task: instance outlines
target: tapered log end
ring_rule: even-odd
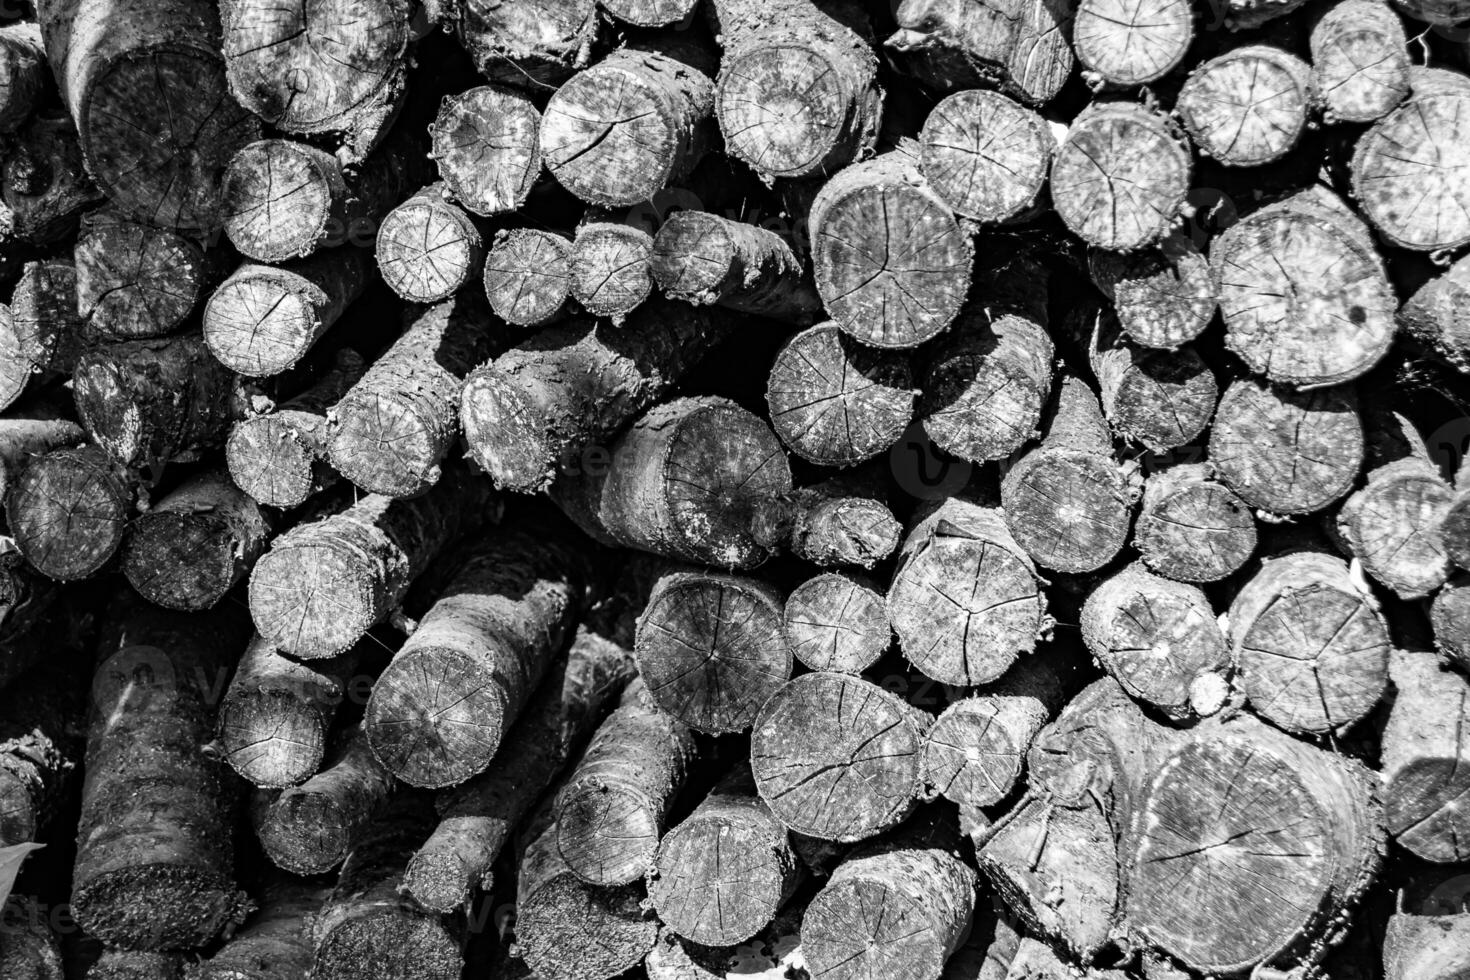
[[[455,785],[483,770],[494,756],[504,729],[505,696],[497,680],[478,659],[453,650],[426,645],[398,656],[378,679],[368,705],[365,724],[373,754],[390,771],[412,786],[438,788]]]

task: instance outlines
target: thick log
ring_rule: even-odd
[[[1457,261],[1441,274],[1425,282],[1399,309],[1397,320],[1400,328],[1434,356],[1464,374],[1470,374],[1470,317],[1465,312],[1470,306],[1470,256]]]
[[[736,323],[726,313],[650,301],[622,328],[582,319],[542,331],[470,374],[465,383],[460,412],[471,455],[502,489],[533,493],[550,486],[558,467],[600,439],[607,438],[646,409],[663,399],[683,374],[732,333]]]
[[[482,271],[485,259],[484,240],[480,226],[463,208],[449,200],[447,185],[441,181],[425,186],[386,215],[378,229],[376,243],[377,268],[384,281],[400,297],[414,303],[434,303],[446,299],[465,286]]]
[[[982,90],[966,90],[946,96],[931,111],[919,136],[921,167],[929,186],[958,214],[984,223],[1004,223],[1024,216],[1036,207],[1049,172],[1057,143],[1042,116],[1001,94]]]
[[[1158,243],[1179,224],[1191,178],[1191,159],[1186,147],[1159,115],[1129,102],[1096,102],[1074,119],[1052,165],[1050,182],[1052,205],[1069,229],[1092,246],[1126,253]]]
[[[1148,347],[1173,349],[1198,337],[1213,319],[1218,304],[1219,278],[1204,256],[1184,236],[1170,235],[1159,246],[1122,254],[1094,248],[1089,255],[1089,268],[1093,281],[1113,304],[1120,328],[1133,342]]]
[[[701,570],[682,570],[676,567],[659,576],[637,625],[635,650],[640,672],[657,707],[698,731],[713,733],[739,732],[749,728],[762,704],[792,676],[793,656],[782,618],[782,598],[769,584],[752,578]]]
[[[89,171],[111,201],[132,217],[165,227],[208,231],[218,228],[223,220],[219,177],[232,154],[259,135],[259,120],[236,103],[227,90],[218,13],[214,4],[199,0],[56,0],[41,4],[38,12],[49,60],[63,100],[76,124]]]
[[[793,654],[799,661],[812,669],[858,674],[869,667],[887,652],[892,642],[892,634],[885,597],[872,581],[866,578],[838,572],[827,572],[808,579],[790,592],[784,605],[783,621]]]
[[[310,7],[275,7],[267,0],[225,0],[219,9],[223,27],[223,50],[231,96],[246,108],[282,132],[341,138],[345,162],[360,162],[376,147],[404,100],[412,5],[406,0],[333,0]]]
[[[804,0],[761,3],[754,0],[718,0],[712,6],[723,48],[714,108],[729,152],[767,180],[829,174],[872,151],[877,139],[883,100],[865,12],[856,3]]]
[[[1390,637],[1378,605],[1366,588],[1354,580],[1343,560],[1319,552],[1303,551],[1268,559],[1240,589],[1230,607],[1228,617],[1231,652],[1240,674],[1240,686],[1258,714],[1287,731],[1307,733],[1335,732],[1348,727],[1374,709],[1387,687]]]
[[[1389,667],[1396,694],[1382,738],[1382,765],[1386,827],[1395,842],[1420,858],[1444,864],[1470,859],[1470,810],[1460,804],[1470,790],[1470,745],[1463,735],[1470,723],[1470,686],[1461,674],[1442,668],[1433,653],[1395,651]]]
[[[932,718],[862,677],[817,671],[796,678],[781,688],[762,706],[751,735],[751,765],[758,791],[776,816],[792,831],[826,841],[856,841],[871,837],[903,821],[915,808],[921,789],[921,758],[925,734]]]
[[[308,976],[312,961],[313,948],[308,935],[310,923],[331,889],[315,881],[302,881],[279,874],[267,882],[260,895],[260,912],[208,959],[189,966],[186,980],[294,980]]]
[[[225,460],[234,483],[261,504],[282,509],[294,508],[338,481],[340,475],[327,462],[328,430],[327,413],[365,372],[361,357],[350,348],[339,351],[334,366],[309,388],[265,414],[252,415],[235,423],[225,444]]]
[[[729,400],[709,395],[675,400],[656,407],[637,420],[611,444],[604,459],[564,472],[549,490],[553,500],[588,535],[610,546],[634,548],[671,558],[728,568],[748,569],[762,564],[770,554],[751,533],[752,514],[762,500],[791,491],[791,473],[780,444],[765,421]]]
[[[903,531],[889,506],[882,473],[871,467],[830,478],[819,484],[798,488],[755,509],[752,535],[772,552],[784,548],[796,557],[821,567],[852,565],[868,569],[895,552]]]
[[[1109,86],[1131,87],[1156,81],[1171,72],[1179,65],[1194,38],[1194,15],[1190,4],[1181,0],[1081,0],[1072,21],[1072,43],[1078,60],[1086,71]]]
[[[943,682],[969,686],[992,682],[1006,672],[1019,656],[1034,651],[1038,637],[1049,627],[1045,596],[1033,561],[1012,537],[1001,511],[958,496],[944,501],[909,530],[900,550],[887,598],[891,622],[905,656],[927,676]]]
[[[986,0],[977,4],[954,5],[946,0],[902,0],[895,13],[898,30],[884,45],[900,57],[900,66],[925,84],[941,91],[980,87],[997,87],[1029,105],[1041,105],[1056,97],[1072,72],[1075,62],[1065,27],[1073,12],[1057,0]]]
[[[1217,407],[1208,448],[1209,461],[1221,481],[1255,509],[1275,514],[1308,514],[1326,507],[1349,492],[1360,470],[1364,453],[1364,440],[1355,391],[1350,386],[1296,392],[1247,378],[1233,381],[1224,392]]]
[[[1157,574],[1176,581],[1200,583],[1220,581],[1241,568],[1254,552],[1257,540],[1256,523],[1246,503],[1230,489],[1214,479],[1206,464],[1183,464],[1160,470],[1148,476],[1132,542],[1146,565]]]
[[[85,433],[78,424],[62,415],[61,406],[39,400],[25,403],[12,411],[0,416],[0,501],[4,498],[19,476],[32,459],[57,449],[81,445],[85,440]]]
[[[92,683],[93,711],[88,737],[72,901],[76,921],[85,931],[110,945],[132,950],[162,951],[198,948],[243,921],[253,904],[233,883],[232,786],[222,760],[205,748],[213,733],[213,706],[239,650],[243,618],[226,607],[203,615],[164,612],[134,600],[118,604],[100,647],[101,662]]]
[[[540,129],[540,148],[547,170],[565,188],[588,203],[608,207],[627,206],[651,199],[655,192],[689,174],[709,146],[714,98],[713,59],[700,47],[682,39],[665,38],[665,43],[638,42],[619,49],[559,87],[545,106]]]
[[[22,243],[47,245],[64,241],[75,232],[80,214],[104,199],[87,171],[72,120],[65,113],[47,109],[31,117],[0,149],[0,237],[13,246]]]
[[[577,228],[569,259],[569,293],[588,313],[611,318],[615,325],[622,325],[627,315],[648,299],[653,287],[653,237],[644,229],[612,221],[587,221]]]
[[[557,232],[532,228],[523,228],[497,232],[486,258],[483,273],[483,283],[492,311],[508,323],[522,327],[541,326],[560,318],[570,294],[571,270],[571,244],[567,237]]]
[[[471,290],[426,309],[413,309],[400,337],[327,412],[327,454],[337,472],[365,491],[399,498],[421,493],[438,481],[441,463],[455,446],[460,434],[459,407],[464,378],[478,364],[503,352],[513,342],[512,331],[492,317],[483,298]]]
[[[851,165],[826,182],[810,205],[809,222],[816,287],[826,309],[838,326],[862,343],[883,348],[911,348],[937,335],[956,318],[969,288],[975,246],[943,200],[931,189],[920,173],[917,147],[906,144],[873,159]]]
[[[370,260],[364,251],[355,247],[320,252],[280,267],[245,262],[210,297],[203,314],[204,338],[214,356],[223,364],[241,375],[256,377],[275,375],[295,366],[342,315],[368,284]]]
[[[431,154],[450,198],[475,215],[488,216],[519,209],[524,203],[542,169],[539,141],[540,112],[526,95],[500,86],[479,86],[445,98],[429,130],[432,142]]]
[[[488,770],[439,798],[440,824],[411,860],[404,873],[402,887],[421,907],[446,913],[468,906],[478,888],[489,892],[494,883],[492,867],[519,824],[531,812],[539,798],[580,751],[637,670],[631,652],[619,644],[580,628],[568,654],[553,665]]]
[[[219,707],[218,730],[224,757],[240,776],[259,788],[280,789],[301,784],[319,770],[325,754],[330,727],[344,699],[360,696],[358,668],[361,647],[331,659],[302,662],[286,656],[258,635],[247,648]]]
[[[1159,350],[1136,346],[1123,337],[1114,318],[1106,313],[1097,320],[1088,356],[1097,381],[1101,408],[1116,438],[1137,443],[1152,453],[1163,453],[1195,442],[1213,418],[1220,393],[1215,374],[1194,349]]]
[[[661,290],[671,298],[698,305],[717,304],[739,311],[794,323],[809,323],[820,318],[821,302],[795,251],[785,238],[770,229],[699,210],[683,210],[671,215],[659,228],[653,242],[652,273]]]
[[[33,21],[17,21],[0,27],[0,132],[12,132],[29,118],[43,94],[48,75],[46,56],[39,25]]]
[[[588,599],[594,573],[593,556],[550,522],[521,520],[522,528],[491,536],[460,556],[460,567],[375,684],[364,721],[372,751],[393,774],[413,786],[439,788],[456,785],[485,770],[553,660],[571,636]]]
[[[285,653],[304,659],[320,659],[345,652],[371,627],[389,616],[412,582],[447,544],[472,534],[484,521],[498,519],[498,506],[488,484],[461,467],[453,467],[425,495],[403,501],[370,494],[345,510],[319,521],[300,525],[274,540],[269,551],[259,559],[249,581],[249,605],[258,632]]]
[[[1408,44],[1403,24],[1383,0],[1339,0],[1319,14],[1311,29],[1312,88],[1324,106],[1327,122],[1372,123],[1393,109],[1409,94],[1410,81]]]
[[[457,36],[481,75],[493,82],[529,89],[534,92],[550,90],[588,64],[600,23],[595,0],[465,0],[457,5]]]
[[[16,477],[5,501],[6,521],[15,542],[32,567],[49,578],[64,582],[87,578],[100,572],[120,547],[132,507],[133,488],[118,466],[96,445],[58,449],[32,458]]]
[[[1305,129],[1313,98],[1311,69],[1305,62],[1285,50],[1270,45],[1260,44],[1235,48],[1194,68],[1180,92],[1175,106],[1196,148],[1228,167],[1259,166],[1279,159],[1294,148]]]

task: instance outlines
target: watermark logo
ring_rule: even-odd
[[[1429,433],[1425,440],[1425,446],[1432,461],[1441,468],[1443,472],[1452,477],[1460,470],[1470,449],[1470,417],[1462,416],[1445,422]]]
[[[172,658],[162,649],[147,645],[125,645],[99,666],[93,678],[91,693],[94,708],[110,727],[122,716],[156,709],[177,697],[179,679]]]
[[[912,497],[922,500],[941,500],[955,495],[969,483],[975,468],[973,463],[950,456],[935,445],[919,423],[913,423],[890,450],[888,456],[890,471],[899,488]]]

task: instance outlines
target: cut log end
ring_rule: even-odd
[[[384,390],[360,386],[354,388],[331,410],[328,458],[338,473],[357,486],[370,492],[395,497],[409,496],[421,492],[434,483],[443,454],[440,420],[419,410],[419,406],[405,401],[400,390]]]
[[[345,217],[338,211],[346,190],[338,162],[332,155],[308,145],[281,139],[268,139],[249,144],[233,156],[223,178],[224,231],[239,252],[259,262],[279,262],[311,253],[328,232],[331,220]]]
[[[514,210],[523,204],[542,168],[538,139],[540,115],[526,95],[495,86],[479,86],[445,99],[431,128],[432,153],[449,194],[471,213],[488,216]]]
[[[653,285],[653,239],[646,231],[630,226],[599,222],[580,228],[571,250],[569,287],[571,296],[590,312],[619,320],[636,308],[650,295]]]
[[[94,447],[58,450],[33,459],[16,480],[6,502],[7,521],[17,544],[32,566],[43,574],[60,581],[75,581],[98,573],[120,547],[130,512],[129,490],[104,454]]]
[[[426,646],[398,656],[376,682],[365,723],[372,750],[385,767],[411,785],[434,788],[456,785],[485,768],[500,744],[505,699],[495,680],[475,658],[451,649]]]
[[[226,443],[225,456],[232,479],[245,492],[261,504],[284,509],[297,507],[324,485],[325,467],[314,448],[303,439],[297,427],[287,420],[267,415],[244,420],[235,425]]]
[[[1353,193],[1368,219],[1389,242],[1400,247],[1429,252],[1456,248],[1470,241],[1470,188],[1458,175],[1470,162],[1466,140],[1470,133],[1470,92],[1447,92],[1413,97],[1376,122],[1358,142],[1352,161]]]
[[[433,303],[451,296],[482,270],[484,262],[483,242],[479,230],[462,209],[444,200],[437,187],[431,187],[400,205],[384,218],[378,232],[376,248],[378,268],[384,280],[397,295],[412,302]]]
[[[317,772],[325,752],[324,728],[319,712],[291,692],[265,690],[228,698],[220,709],[219,728],[226,755],[231,765],[242,777],[255,786],[281,788],[299,784]]]
[[[218,289],[209,301],[205,315],[205,336],[211,351],[230,369],[247,376],[258,377],[277,374],[293,366],[318,334],[320,325],[313,305],[309,298],[279,281],[267,271],[257,275],[236,275]]]
[[[1310,68],[1299,59],[1278,47],[1252,45],[1233,50],[1200,66],[1192,73],[1179,94],[1177,108],[1193,140],[1200,150],[1228,166],[1258,166],[1281,158],[1296,145],[1306,125],[1312,100]]]
[[[1341,0],[1326,11],[1313,26],[1310,39],[1314,88],[1326,109],[1329,119],[1351,123],[1369,123],[1388,113],[1410,93],[1410,58],[1403,24],[1386,4],[1373,0]]]
[[[1041,116],[1000,94],[981,90],[969,90],[948,95],[930,113],[919,136],[923,173],[933,190],[959,214],[983,222],[999,223],[1020,216],[1035,204],[1049,172],[1056,143]]]
[[[322,657],[344,652],[381,617],[383,600],[372,571],[362,566],[368,557],[321,541],[289,548],[274,548],[260,558],[249,579],[249,604],[257,630],[282,650],[310,657]]]
[[[483,282],[492,310],[508,323],[520,326],[538,326],[554,320],[562,312],[570,292],[571,270],[571,246],[564,236],[552,232],[533,229],[517,229],[497,238],[486,259]]]
[[[784,611],[784,621],[795,658],[812,669],[857,674],[877,661],[888,649],[892,638],[884,596],[867,580],[834,572],[816,576],[794,589],[787,599]]]
[[[1216,582],[1242,568],[1256,548],[1257,529],[1249,508],[1234,492],[1200,472],[1197,476],[1175,479],[1160,474],[1150,479],[1135,530],[1134,544],[1146,565],[1165,578],[1196,583]]]
[[[1092,277],[1102,291],[1112,299],[1120,327],[1131,340],[1145,347],[1173,349],[1194,339],[1209,325],[1217,307],[1219,291],[1218,277],[1205,258],[1182,237],[1170,236],[1159,246],[1124,255],[1095,249],[1088,258]]]
[[[1182,60],[1194,37],[1194,17],[1190,4],[1181,0],[1085,0],[1078,7],[1072,26],[1072,43],[1079,63],[1111,85],[1129,87],[1152,82],[1171,72]]]

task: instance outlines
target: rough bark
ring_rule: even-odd
[[[1158,243],[1179,223],[1191,179],[1191,158],[1184,142],[1169,128],[1164,118],[1139,105],[1126,102],[1095,102],[1073,121],[1053,163],[1050,181],[1052,205],[1069,229],[1089,244],[1112,251],[1129,252]]]
[[[1256,523],[1247,505],[1234,492],[1215,479],[1206,464],[1184,464],[1157,471],[1148,477],[1132,543],[1146,565],[1155,573],[1177,581],[1199,583],[1217,582],[1239,570],[1254,552],[1257,540]]]
[[[1105,314],[1098,319],[1088,356],[1098,382],[1101,407],[1112,431],[1119,439],[1137,443],[1152,453],[1163,453],[1196,441],[1211,420],[1220,394],[1215,374],[1194,349],[1161,350],[1137,347],[1122,337],[1115,318]]]
[[[723,312],[652,301],[642,306],[623,328],[581,319],[545,330],[471,373],[465,384],[460,412],[471,455],[491,476],[499,488],[533,493],[550,485],[558,467],[600,439],[607,438],[646,409],[663,399],[684,373],[735,331],[736,322]]]
[[[132,486],[112,460],[98,446],[90,445],[55,450],[32,458],[16,477],[5,501],[7,523],[15,542],[32,567],[47,577],[66,582],[90,577],[101,571],[120,547],[132,507]]]
[[[1240,686],[1259,715],[1291,732],[1318,733],[1339,731],[1366,716],[1386,693],[1390,638],[1375,599],[1351,577],[1343,560],[1319,552],[1301,551],[1269,559],[1240,589],[1229,609],[1229,634],[1232,656],[1241,676]]]
[[[682,39],[665,38],[662,43],[638,42],[619,49],[559,87],[545,107],[540,132],[540,149],[547,169],[560,184],[587,203],[609,207],[633,205],[652,198],[657,191],[689,174],[709,145],[714,96],[713,59],[701,47]]]
[[[360,162],[376,147],[403,102],[412,7],[409,0],[331,0],[308,7],[278,7],[265,0],[224,0],[219,11],[223,25],[223,50],[231,96],[246,108],[282,132],[340,138],[345,162]]]
[[[1255,509],[1276,514],[1308,514],[1328,506],[1349,492],[1360,470],[1364,453],[1363,428],[1358,416],[1356,395],[1351,386],[1296,392],[1251,379],[1237,379],[1227,387],[1217,407],[1208,448],[1209,461],[1221,481]]]
[[[889,616],[905,656],[924,674],[939,681],[968,686],[992,682],[1006,672],[1019,656],[1034,651],[1038,637],[1049,627],[1044,594],[1033,562],[1012,536],[1000,511],[965,498],[949,497],[910,529],[901,547],[888,593]]]
[[[779,442],[764,421],[727,399],[703,396],[672,401],[650,410],[612,443],[603,460],[563,472],[550,490],[553,500],[586,533],[605,544],[638,549],[667,557],[728,568],[748,569],[764,562],[770,553],[751,535],[752,512],[762,499],[791,491],[790,470]]]
[[[770,229],[699,210],[682,210],[670,216],[659,228],[653,242],[652,276],[668,297],[697,305],[713,304],[790,323],[805,324],[820,318],[821,302],[795,251],[785,238]]]
[[[1220,286],[1217,272],[1186,237],[1171,234],[1158,246],[1124,254],[1095,249],[1089,254],[1089,268],[1093,281],[1112,303],[1121,329],[1133,342],[1148,347],[1173,349],[1198,337],[1210,323],[1217,309]]]
[[[1441,863],[1461,862],[1470,857],[1470,810],[1460,804],[1470,793],[1470,746],[1464,733],[1470,725],[1470,686],[1461,675],[1441,667],[1432,652],[1394,652],[1389,668],[1396,694],[1382,740],[1382,764],[1386,826],[1391,837],[1403,848],[1423,859]]]
[[[1070,8],[1056,0],[988,0],[975,4],[962,4],[947,0],[903,0],[894,12],[899,30],[884,45],[899,56],[901,67],[924,83],[941,91],[980,87],[998,88],[1030,105],[1041,105],[1055,97],[1073,71],[1074,59],[1066,29],[1072,15]]]
[[[445,98],[430,129],[432,155],[449,196],[473,214],[489,216],[521,208],[541,171],[539,138],[540,114],[527,95],[499,86],[479,86]]]
[[[849,467],[879,455],[899,440],[913,416],[915,396],[909,362],[901,353],[868,348],[831,322],[816,325],[794,335],[776,356],[769,375],[766,398],[772,424],[785,445],[807,461],[829,466]]]
[[[827,572],[809,579],[792,590],[785,603],[783,621],[793,654],[799,661],[812,669],[858,674],[873,664],[888,651],[893,639],[885,598],[874,582],[866,578],[838,572]]]
[[[1395,334],[1393,293],[1366,227],[1331,191],[1316,186],[1255,212],[1228,229],[1211,246],[1211,262],[1221,282],[1220,306],[1225,323],[1227,347],[1242,358],[1251,370],[1277,383],[1310,386],[1341,384],[1362,375],[1382,359]]]
[[[1470,316],[1465,311],[1470,308],[1470,256],[1456,262],[1440,275],[1427,281],[1400,306],[1397,319],[1400,328],[1437,358],[1464,374],[1470,374]]]
[[[657,707],[696,730],[712,733],[740,732],[750,727],[763,703],[790,678],[794,658],[783,622],[781,597],[768,583],[747,577],[708,571],[672,569],[659,576],[637,625],[635,650],[641,674]]]
[[[384,620],[398,604],[410,584],[448,543],[473,533],[483,521],[498,519],[498,507],[487,483],[460,467],[453,467],[427,494],[404,501],[369,494],[345,510],[319,521],[300,525],[274,540],[269,551],[259,559],[249,581],[249,604],[258,632],[285,653],[304,659],[319,659],[346,652],[370,627]]]
[[[331,888],[313,881],[301,881],[280,874],[268,881],[261,892],[261,910],[252,920],[207,960],[192,964],[186,970],[187,980],[295,980],[308,976],[312,963],[313,948],[308,933],[311,919],[321,907]]]
[[[766,180],[826,175],[870,153],[877,141],[883,96],[877,80],[877,62],[868,39],[867,15],[855,3],[802,0],[762,3],[751,0],[717,0],[712,7],[724,49],[715,96],[715,110],[729,153],[747,164]]]
[[[496,534],[464,556],[459,569],[377,681],[367,707],[365,726],[373,752],[392,773],[412,785],[433,788],[456,785],[485,770],[558,652],[565,647],[586,604],[593,574],[592,555],[553,524],[520,520],[521,529]]]
[[[295,508],[312,496],[337,482],[339,475],[327,462],[328,427],[326,414],[360,378],[365,370],[361,357],[349,348],[338,353],[334,366],[314,385],[267,413],[250,416],[235,423],[225,444],[225,460],[234,483],[263,505],[284,509]]]
[[[869,569],[892,554],[900,542],[902,528],[889,506],[883,477],[874,466],[833,477],[818,484],[797,488],[789,494],[757,505],[753,518],[753,534],[756,540],[773,552],[785,548],[794,556],[821,567],[852,565]]]
[[[620,326],[628,315],[648,298],[653,289],[653,237],[643,229],[612,221],[593,221],[584,222],[577,228],[569,259],[569,293],[588,313],[611,318],[614,324]]]
[[[441,181],[426,186],[401,203],[385,216],[378,230],[376,245],[377,268],[384,281],[400,297],[414,303],[434,303],[445,299],[466,286],[483,269],[485,257],[483,236],[479,224],[459,205],[449,200],[447,185]]]
[[[762,706],[751,735],[751,765],[758,791],[776,816],[793,831],[823,840],[854,841],[871,837],[903,821],[916,807],[922,784],[920,761],[930,717],[892,694],[857,676],[817,671],[796,678],[781,688]]]
[[[441,464],[460,436],[459,410],[463,379],[474,367],[511,346],[513,332],[492,318],[484,299],[471,290],[423,310],[414,310],[402,335],[327,412],[327,454],[334,469],[366,492],[401,498],[421,493],[438,481]]]
[[[1036,112],[999,93],[969,89],[946,96],[930,112],[919,136],[921,168],[930,188],[958,214],[985,223],[1002,223],[1021,218],[1037,207],[1057,145],[1046,122]]]
[[[240,776],[257,787],[279,789],[301,784],[319,770],[325,754],[329,730],[341,704],[349,695],[349,685],[355,685],[360,648],[334,658],[306,663],[287,657],[258,635],[247,648],[219,708],[218,729],[224,757]]]
[[[939,334],[955,319],[967,294],[975,246],[948,207],[921,176],[917,147],[905,144],[876,158],[849,166],[824,184],[810,206],[809,221],[816,287],[830,316],[844,331],[865,344],[885,348],[911,348]]]
[[[104,199],[86,170],[74,125],[66,114],[48,108],[30,118],[0,148],[0,239],[13,248],[18,244],[49,245],[63,241],[75,231],[81,213]]]
[[[514,831],[595,730],[637,670],[631,652],[618,644],[580,628],[567,656],[553,665],[488,770],[439,798],[440,824],[409,863],[401,886],[421,907],[445,913],[467,906],[476,891],[493,887],[492,867]]]
[[[480,73],[493,82],[530,89],[534,92],[551,90],[588,63],[598,31],[599,21],[593,0],[464,0],[457,12],[458,37]]]
[[[493,312],[508,323],[523,327],[542,326],[561,317],[570,294],[571,270],[571,244],[565,235],[552,231],[530,228],[497,232],[486,259],[483,274],[483,284]]]
[[[1076,10],[1072,25],[1072,43],[1078,60],[1086,71],[1095,75],[1103,84],[1120,87],[1130,87],[1154,82],[1173,71],[1181,62],[1194,38],[1194,14],[1190,4],[1181,0],[1082,0]]]
[[[259,136],[259,121],[234,101],[227,90],[216,5],[200,0],[56,0],[39,5],[40,22],[49,60],[63,100],[78,128],[79,139],[90,173],[111,201],[131,216],[164,227],[207,231],[220,227],[222,216],[219,177],[234,151]]]
[[[1313,97],[1311,69],[1305,62],[1281,48],[1262,44],[1235,48],[1194,68],[1178,95],[1176,108],[1197,149],[1226,166],[1238,167],[1259,166],[1279,159],[1295,147],[1305,129]]]
[[[1324,106],[1327,122],[1372,123],[1393,109],[1410,93],[1408,44],[1402,22],[1382,0],[1339,0],[1319,15],[1312,27],[1310,38],[1313,91]]]
[[[346,248],[317,253],[280,267],[245,262],[210,297],[203,314],[203,334],[211,352],[222,364],[241,374],[255,377],[275,375],[295,366],[368,285],[370,259],[362,249]]]
[[[244,920],[253,905],[233,882],[232,787],[222,759],[205,749],[213,730],[213,704],[239,650],[243,622],[231,609],[196,615],[165,612],[131,600],[119,606],[100,646],[101,662],[92,683],[93,714],[89,730],[71,909],[80,927],[109,945],[132,950],[160,951],[198,948]]]
[[[31,115],[43,94],[48,75],[45,50],[42,41],[39,25],[32,21],[17,21],[0,28],[0,132],[13,132]]]

